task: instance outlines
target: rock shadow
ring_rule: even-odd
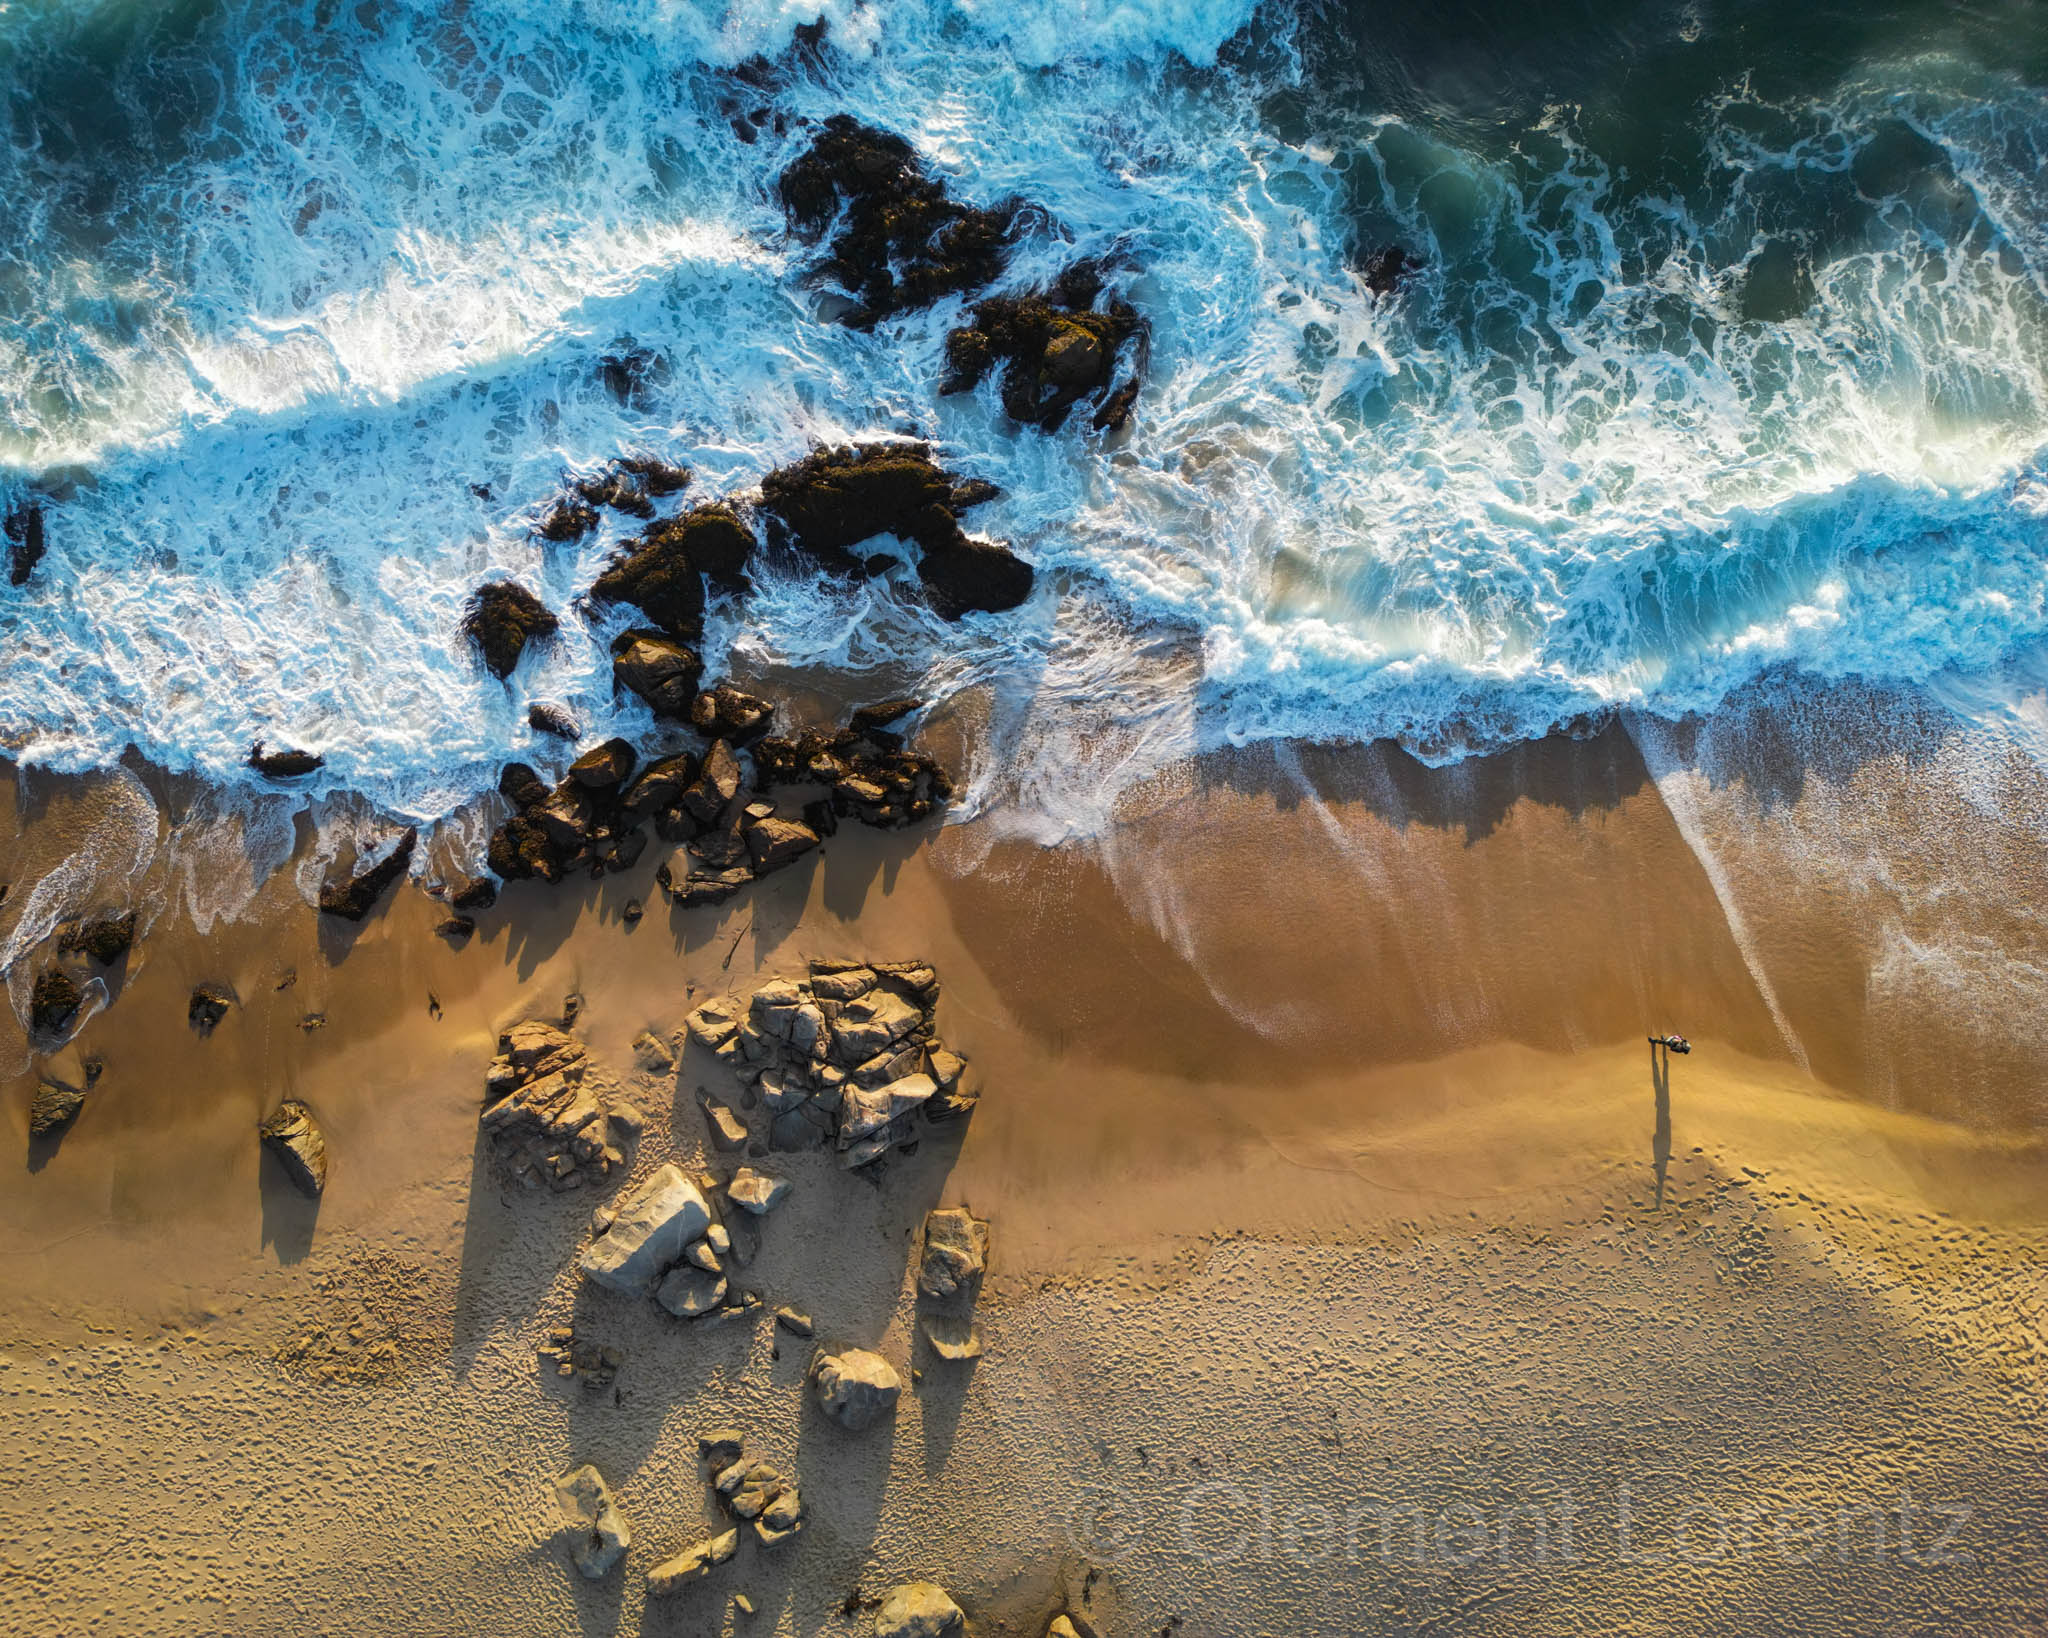
[[[259,1188],[262,1212],[261,1244],[273,1248],[281,1265],[288,1266],[302,1261],[310,1252],[321,1207],[321,1197],[307,1197],[294,1185],[280,1160],[263,1144],[259,1160]]]

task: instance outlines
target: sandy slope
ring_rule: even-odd
[[[1036,1634],[1063,1600],[1110,1633],[2029,1633],[2048,1615],[2042,1495],[2048,1160],[2038,1136],[1995,1121],[1966,1126],[1837,1094],[1796,1067],[1657,791],[1611,746],[1573,776],[1614,787],[1578,805],[1520,791],[1468,831],[1237,788],[1171,793],[1100,855],[983,850],[970,826],[933,845],[855,836],[717,914],[620,922],[635,876],[548,900],[516,891],[463,952],[432,938],[433,903],[403,895],[351,939],[321,930],[281,878],[248,923],[154,937],[83,1040],[109,1067],[78,1127],[1,1192],[0,1616],[22,1633],[858,1632],[845,1597],[917,1573],[949,1584],[985,1631]],[[892,1426],[850,1437],[804,1406],[804,1347],[737,1326],[706,1335],[578,1282],[569,1269],[592,1200],[507,1193],[479,1151],[474,1116],[494,1031],[582,992],[588,1040],[653,1117],[637,1165],[701,1156],[693,1057],[675,1079],[635,1080],[628,1043],[643,1026],[671,1031],[695,996],[846,952],[935,959],[948,986],[939,1021],[989,1089],[972,1126],[891,1161],[879,1185],[800,1156],[751,1281],[923,1374]],[[713,1518],[693,1457],[697,1430],[731,1421],[803,1483],[808,1533],[660,1606],[643,1604],[642,1574]],[[983,1361],[968,1370],[911,1356],[908,1265],[923,1210],[960,1200],[996,1222]],[[637,1534],[623,1575],[585,1587],[553,1541],[549,1476],[586,1459],[607,1473]],[[321,1112],[337,1161],[317,1215],[287,1194],[253,1143],[254,1120],[288,1090]],[[614,1398],[542,1374],[534,1346],[567,1321],[626,1350]],[[229,977],[246,1003],[204,1042],[183,1026],[183,995],[197,976]],[[1640,1033],[1644,1014],[1684,1020],[1701,1046],[1659,1092]],[[4,1105],[22,1154],[26,1080]]]

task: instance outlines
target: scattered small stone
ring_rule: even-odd
[[[468,916],[456,915],[442,920],[435,929],[436,933],[457,947],[465,945],[476,931],[476,922]]]
[[[286,1100],[259,1128],[261,1142],[278,1158],[295,1188],[307,1197],[318,1198],[323,1191],[328,1169],[327,1151],[324,1137],[309,1108],[299,1100]]]
[[[588,1580],[598,1580],[607,1574],[625,1554],[631,1542],[631,1530],[617,1510],[601,1475],[595,1467],[586,1463],[555,1479],[554,1487],[563,1521],[563,1529],[576,1569]]]
[[[537,1347],[537,1354],[561,1377],[578,1377],[586,1390],[597,1391],[612,1385],[624,1360],[623,1351],[614,1346],[599,1344],[578,1337],[571,1327],[562,1327],[551,1332],[548,1339]]]
[[[644,916],[644,907],[641,899],[633,898],[626,901],[621,913],[621,919],[628,926],[636,925]]]
[[[874,1628],[875,1638],[964,1638],[966,1623],[964,1614],[943,1588],[929,1582],[915,1581],[891,1588],[884,1595],[876,1611]]]
[[[744,1616],[751,1616],[755,1611],[755,1606],[745,1594],[735,1594],[733,1601],[735,1611]]]
[[[237,998],[230,988],[217,984],[201,984],[192,990],[188,1003],[188,1021],[202,1034],[207,1034],[225,1018]]]
[[[801,1338],[812,1338],[815,1330],[813,1321],[809,1315],[790,1307],[784,1306],[775,1311],[775,1322],[779,1328]]]
[[[325,1026],[327,1021],[324,1012],[313,1012],[303,1016],[299,1022],[299,1026],[303,1032],[310,1033]]]
[[[828,1417],[850,1431],[862,1431],[893,1410],[902,1390],[901,1378],[883,1357],[871,1351],[857,1348],[836,1351],[820,1348],[814,1358],[810,1372],[815,1401]]]

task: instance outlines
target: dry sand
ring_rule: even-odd
[[[846,1597],[916,1575],[946,1583],[984,1632],[1037,1635],[1062,1604],[1105,1634],[2038,1633],[2048,1619],[2042,1387],[2048,1360],[2048,1168],[2038,1076],[1977,1019],[1885,979],[1879,850],[1839,890],[1802,867],[1807,841],[1930,777],[1939,757],[1862,757],[1771,801],[1615,731],[1433,775],[1382,749],[1219,758],[1160,785],[1100,844],[1046,850],[1002,842],[980,823],[925,836],[851,836],[719,910],[620,920],[656,863],[601,884],[511,889],[461,951],[432,936],[443,907],[408,887],[358,930],[319,926],[288,870],[205,936],[165,915],[79,1038],[107,1067],[78,1124],[51,1153],[27,1145],[28,1073],[6,1091],[18,1171],[0,1197],[0,1618],[33,1634],[864,1632]],[[704,1158],[694,1087],[729,1090],[693,1055],[659,1081],[634,1074],[632,1037],[673,1031],[695,999],[797,970],[808,955],[930,958],[947,984],[939,1024],[987,1088],[975,1119],[860,1179],[816,1155],[770,1159],[796,1182],[749,1280],[921,1375],[891,1425],[849,1436],[804,1403],[806,1347],[762,1324],[701,1333],[574,1277],[593,1195],[535,1197],[501,1187],[477,1138],[482,1073],[500,1027],[586,998],[579,1029],[652,1117],[635,1166]],[[807,1533],[660,1604],[643,1600],[643,1573],[712,1522],[694,1435],[730,1422],[803,1484]],[[912,1355],[909,1264],[923,1211],[961,1201],[995,1222],[982,1361],[963,1368]],[[2036,910],[1994,813],[1945,820],[1946,898],[1909,908],[1922,941],[1960,918],[2021,953]],[[636,1533],[623,1573],[585,1585],[555,1540],[550,1476],[582,1460],[604,1471]],[[335,1170],[316,1212],[257,1151],[255,1122],[286,1094],[309,1101],[327,1128]],[[544,1374],[535,1345],[567,1321],[626,1352],[614,1396]],[[16,864],[93,813],[90,789],[32,787]],[[206,1039],[183,1022],[197,980],[228,980],[243,1003]],[[1698,1050],[1654,1073],[1646,1029],[1683,1028]],[[1872,1034],[1936,1042],[1923,1073],[1872,1047]]]

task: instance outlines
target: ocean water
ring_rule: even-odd
[[[634,448],[692,465],[696,499],[738,492],[817,442],[915,432],[1005,493],[971,519],[1039,567],[1040,591],[1023,609],[946,626],[919,608],[907,574],[857,588],[773,578],[711,621],[712,664],[843,671],[847,688],[989,701],[964,807],[1041,838],[1099,830],[1128,786],[1200,748],[1278,738],[1393,739],[1438,764],[1621,710],[1669,721],[1771,680],[1862,678],[1927,689],[1975,726],[2041,757],[2048,558],[2048,14],[2023,4],[1662,3],[1255,6],[1247,0],[733,0],[14,1],[0,11],[0,486],[51,495],[49,554],[30,587],[0,592],[0,744],[26,765],[102,768],[127,749],[238,790],[254,740],[324,752],[312,795],[353,812],[433,821],[461,811],[509,756],[561,759],[524,724],[531,699],[566,700],[597,733],[649,731],[640,706],[612,701],[605,643],[632,615],[574,607],[631,520],[569,548],[539,543],[531,524],[564,477]],[[948,305],[857,334],[830,322],[771,193],[813,123],[842,110],[905,134],[969,202],[1019,194],[1048,213],[1011,267],[1022,286],[1082,255],[1112,256],[1151,333],[1147,382],[1128,436],[1044,435],[1005,424],[992,394],[935,398]],[[503,685],[476,667],[455,627],[472,587],[509,574],[567,613],[563,635]],[[626,340],[661,355],[660,376],[624,405],[597,380],[596,362]],[[1399,294],[1376,300],[1360,264],[1394,242],[1425,264]],[[826,49],[792,53],[792,29],[823,15]],[[746,142],[730,115],[760,107],[772,124]]]

